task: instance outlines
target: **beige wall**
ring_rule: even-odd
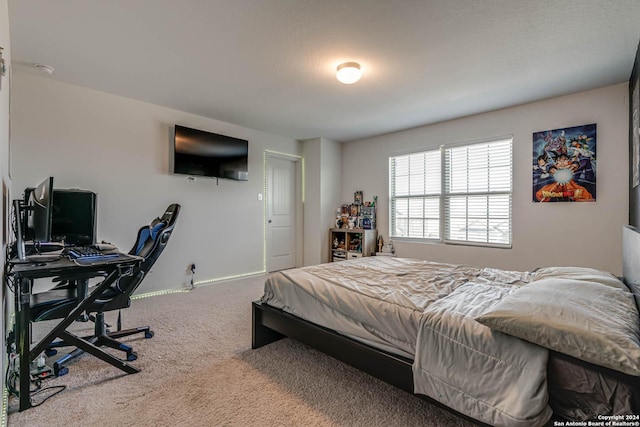
[[[336,208],[341,205],[340,196],[342,189],[341,144],[325,138],[319,138],[304,141],[305,180],[304,255],[304,265],[313,265],[329,261],[329,229],[334,226]]]
[[[621,274],[621,229],[628,219],[628,107],[627,83],[556,98],[344,144],[343,152],[343,198],[350,201],[355,190],[364,190],[366,199],[378,194],[378,231],[387,239],[389,227],[388,196],[388,158],[390,154],[422,148],[437,147],[442,144],[468,141],[511,134],[513,138],[513,249],[494,249],[455,245],[395,242],[399,255],[430,260],[488,266],[520,270],[553,265],[590,266]],[[559,203],[541,204],[532,202],[532,133],[538,131],[574,126],[597,123],[597,201],[593,203]]]
[[[98,192],[98,239],[109,241],[126,250],[133,244],[138,228],[157,216],[172,202],[182,204],[182,211],[169,245],[138,292],[186,287],[190,277],[186,269],[193,261],[196,265],[196,282],[264,271],[264,201],[258,200],[258,193],[264,193],[264,151],[269,150],[294,155],[301,155],[301,145],[294,140],[138,101],[48,79],[23,72],[13,75],[12,168],[14,193],[18,194],[26,187],[36,185],[48,176],[53,176],[55,188],[82,188]],[[200,178],[190,182],[186,176],[169,174],[170,144],[170,130],[174,123],[249,140],[249,182]]]

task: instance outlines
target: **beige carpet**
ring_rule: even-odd
[[[327,426],[467,426],[471,424],[418,398],[384,383],[293,340],[284,339],[256,350],[250,349],[251,329],[250,303],[261,296],[264,276],[201,287],[189,292],[138,299],[123,314],[124,327],[150,324],[155,333],[154,338],[130,337],[126,339],[138,353],[138,360],[131,363],[142,369],[140,373],[128,375],[87,354],[68,365],[70,374],[45,381],[44,386],[66,385],[66,389],[37,407],[21,412],[17,412],[17,398],[9,399],[8,426]],[[34,334],[46,334],[47,321],[34,326]],[[75,330],[91,328],[89,324],[75,323]],[[43,398],[44,392],[34,398],[35,403]],[[114,316],[108,316],[107,321],[114,322]]]

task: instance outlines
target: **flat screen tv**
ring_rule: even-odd
[[[248,141],[236,138],[181,126],[175,124],[174,143],[173,173],[194,176],[200,176],[222,178],[243,181],[248,181]]]

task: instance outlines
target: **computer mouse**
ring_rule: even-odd
[[[98,250],[103,251],[115,250],[118,248],[112,244],[102,242],[104,243],[98,243],[93,246]]]

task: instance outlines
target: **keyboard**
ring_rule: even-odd
[[[76,247],[67,248],[66,251],[71,259],[83,260],[101,260],[118,257],[120,255],[117,253],[104,253],[92,246],[74,246]]]

